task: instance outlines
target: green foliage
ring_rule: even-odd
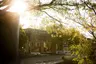
[[[51,34],[52,37],[55,38],[61,39],[66,42],[70,42],[70,44],[73,43],[75,44],[78,43],[79,36],[81,36],[81,34],[76,30],[72,28],[68,29],[70,28],[65,28],[63,25],[62,27],[59,25],[54,25],[50,26],[47,26],[46,29],[47,30],[49,34]],[[74,41],[73,42],[73,40],[74,40]]]
[[[57,42],[61,44],[60,42],[67,43],[69,45],[69,49],[72,53],[72,55],[75,55],[75,58],[73,58],[73,61],[78,61],[78,64],[81,64],[85,62],[85,60],[88,64],[92,64],[92,62],[89,58],[90,55],[92,51],[92,42],[88,40],[87,41],[87,37],[86,39],[82,34],[79,34],[81,33],[73,28],[72,28],[68,29],[70,28],[61,27],[58,25],[54,24],[54,25],[46,27],[46,29],[49,33],[49,35],[50,33],[52,37],[52,41],[56,43]],[[86,58],[86,60],[83,59]]]
[[[86,62],[89,64],[93,64],[89,62],[93,62],[89,59],[89,57],[92,51],[92,43],[86,39],[82,37],[82,38],[79,39],[79,44],[75,45],[77,44],[75,44],[71,46],[70,47],[71,52],[72,50],[72,55],[75,55],[77,57],[72,60],[77,61],[78,61],[78,64],[81,64],[85,62],[84,59],[85,58],[86,58]]]
[[[28,42],[28,38],[25,32],[22,28],[20,28],[19,35],[19,48],[21,51],[23,47],[24,49],[25,44]]]

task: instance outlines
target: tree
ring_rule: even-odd
[[[95,28],[94,21],[89,24],[88,20],[87,22],[83,22],[87,20],[83,18],[85,17],[81,18],[83,17],[80,17],[81,15],[79,12],[79,17],[78,17],[78,10],[79,11],[80,11],[81,8],[83,10],[89,12],[91,10],[92,13],[93,11],[96,16],[95,8],[96,4],[92,1],[94,0],[85,0],[87,1],[80,0],[80,2],[79,2],[76,0],[75,1],[71,0],[70,1],[66,0],[53,0],[49,2],[47,3],[45,3],[41,4],[43,3],[39,1],[38,4],[34,5],[29,4],[30,6],[29,10],[34,10],[32,9],[36,10],[46,13],[47,15],[56,21],[60,23],[59,27],[60,26],[62,25],[62,21],[58,20],[58,19],[53,17],[45,11],[47,10],[45,9],[52,9],[58,12],[59,13],[66,14],[69,16],[67,16],[69,20],[70,19],[71,19],[80,24],[82,26],[86,29],[88,29],[88,31],[92,34],[94,39],[96,39],[95,33],[95,29],[93,28]],[[67,14],[69,14],[71,15],[72,14],[73,16],[74,14],[71,13],[73,12],[69,13],[71,12],[69,11],[73,11],[77,12],[75,15],[77,16],[77,17],[74,17],[75,19],[71,18],[73,17],[69,18],[71,17]],[[82,22],[78,22],[77,20],[79,19],[79,21],[82,20]],[[80,47],[82,48],[81,43],[80,46],[79,45],[79,44],[77,45]],[[82,43],[82,45],[85,45],[85,43]],[[3,1],[5,0],[1,1],[1,2],[5,2]],[[81,40],[82,42],[82,39],[78,39]],[[86,14],[90,15],[88,13]],[[66,36],[65,40],[67,38]],[[55,34],[54,32],[53,34]],[[85,39],[84,41],[86,41]],[[77,50],[79,50],[78,48]],[[88,17],[89,19],[89,16]],[[61,35],[60,36],[61,38]],[[89,45],[88,46],[89,48]]]
[[[20,53],[24,53],[26,48],[26,46],[25,46],[28,42],[28,37],[25,32],[22,28],[20,28],[19,35],[19,47]]]
[[[89,58],[92,51],[92,42],[88,40],[87,39],[86,37],[81,34],[80,33],[80,32],[73,28],[65,28],[63,25],[61,28],[61,26],[57,24],[52,24],[54,25],[50,25],[46,27],[46,31],[47,30],[50,35],[51,33],[52,41],[51,39],[52,43],[54,43],[53,47],[54,46],[57,44],[62,44],[60,45],[67,44],[69,49],[72,53],[72,55],[75,55],[75,59],[74,57],[73,60],[78,62],[78,64],[87,63],[88,64],[92,63],[91,59]]]
[[[51,16],[50,14],[47,13],[46,11],[46,9],[53,9],[54,11],[57,11],[58,13],[67,14],[67,16],[68,18],[67,19],[70,19],[76,22],[76,23],[78,23],[83,26],[83,27],[86,28],[84,24],[86,24],[88,26],[88,22],[78,22],[76,19],[78,17],[77,15],[79,14],[81,16],[81,14],[82,12],[80,11],[80,9],[82,9],[82,11],[88,11],[86,14],[88,14],[89,11],[91,11],[92,12],[93,10],[94,14],[96,15],[95,13],[96,13],[95,11],[95,6],[96,4],[95,3],[93,3],[93,0],[86,0],[86,1],[80,0],[80,1],[76,0],[75,1],[72,0],[72,1],[71,0],[70,1],[68,1],[67,0],[65,1],[65,0],[52,0],[52,1],[50,1],[49,3],[44,3],[43,5],[42,2],[39,1],[38,5],[34,6],[34,8],[33,7],[32,8],[30,7],[30,10],[36,8],[35,10],[37,10],[46,13],[50,17],[56,21],[57,21],[62,24],[62,21],[59,20]],[[95,39],[94,32],[91,30],[90,34],[92,34]],[[81,19],[84,19],[84,17],[80,17],[78,18],[79,19],[79,21],[81,20],[84,21],[84,20]],[[92,28],[93,25],[92,24],[88,27],[87,28]],[[74,16],[74,14],[75,14],[77,17],[74,18],[74,19],[71,17]],[[73,11],[74,14],[70,13],[70,11]],[[72,16],[69,16],[70,14],[72,14]],[[80,12],[78,12],[79,10]],[[75,11],[76,13],[74,13]],[[64,12],[65,11],[65,12]],[[65,16],[66,17],[66,16]],[[69,17],[68,17],[69,16]],[[84,24],[83,23],[84,23]],[[94,28],[94,27],[93,27]]]
[[[79,24],[90,33],[93,37],[93,39],[96,39],[95,32],[96,30],[95,27],[96,29],[95,25],[96,27],[95,21],[95,17],[96,13],[95,8],[96,3],[93,2],[93,0],[85,0],[87,1],[80,0],[80,2],[77,2],[77,0],[68,2],[67,0],[66,1],[65,3],[65,1],[63,2],[60,1],[59,3],[55,1],[58,1],[56,0],[51,0],[55,2],[54,3],[50,3],[49,10],[50,8],[56,11],[65,15],[66,13],[67,15],[67,17],[65,16],[66,18],[72,20],[77,23]],[[42,12],[44,12],[50,17],[56,21],[60,22],[62,24],[61,22],[63,21],[60,21],[56,18],[52,17],[51,15],[46,12],[46,11],[46,10]],[[81,11],[85,11],[86,15],[89,15],[86,17],[82,16],[81,12],[82,14],[83,12]],[[93,42],[91,43],[89,43],[88,48],[90,44],[91,46]],[[91,18],[90,22],[89,20],[88,17],[89,18]],[[71,12],[69,11],[73,11],[73,13]],[[83,42],[82,45],[84,45]],[[49,5],[48,3],[47,5]]]

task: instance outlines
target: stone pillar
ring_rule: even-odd
[[[19,44],[19,15],[15,13],[11,12],[5,12],[4,14],[0,15],[0,64],[12,64],[10,63],[14,64],[18,64],[15,62],[17,62],[19,55],[18,56],[19,52],[18,54],[19,51],[18,50],[19,46],[18,48]]]

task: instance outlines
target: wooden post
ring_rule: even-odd
[[[18,61],[16,61],[20,58],[18,58],[19,56],[19,52],[18,54],[19,50],[18,52],[19,48],[18,50],[19,46],[18,48],[19,44],[19,15],[15,13],[11,12],[5,12],[4,14],[0,15],[0,64],[12,64],[10,63],[15,64],[17,64]]]

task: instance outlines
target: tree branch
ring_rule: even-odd
[[[93,30],[92,31],[88,33],[92,34],[92,35],[96,40],[96,37]]]
[[[11,6],[13,2],[13,0],[10,0],[6,1],[2,1],[2,6],[7,6],[7,7],[1,10],[0,11],[0,15],[3,15]]]
[[[93,11],[95,14],[96,16],[96,11],[95,11],[94,7],[95,4],[96,5],[95,3],[94,5],[91,5],[89,6],[87,2],[81,0],[89,9],[93,10]]]
[[[56,21],[57,21],[61,24],[63,23],[59,20],[55,18],[49,14],[45,11],[41,11],[47,14],[48,16]]]

